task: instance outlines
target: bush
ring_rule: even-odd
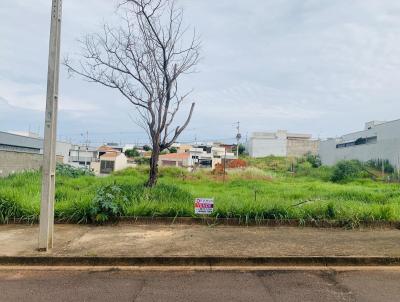
[[[134,149],[129,149],[125,151],[125,155],[128,157],[132,158],[139,157],[140,155],[140,154],[136,148],[132,148]]]
[[[331,181],[337,183],[350,181],[351,180],[362,176],[362,174],[363,170],[364,170],[361,162],[357,160],[351,160],[347,161],[341,161],[337,163],[334,167],[333,173],[331,177]]]
[[[322,162],[320,157],[318,156],[320,155],[314,155],[310,153],[307,153],[305,156],[305,158],[306,162],[310,163],[313,168],[317,168],[321,166],[322,166]]]
[[[66,164],[57,163],[56,168],[56,175],[59,176],[63,176],[73,178],[78,178],[82,176],[94,176],[94,173],[90,171],[84,169],[78,168],[76,168],[70,165]]]
[[[175,153],[174,154],[178,152],[178,149],[174,147],[170,147],[172,148],[169,148],[169,152],[171,153]]]
[[[111,219],[115,219],[123,215],[123,208],[129,201],[126,194],[120,186],[114,184],[112,185],[108,185],[104,187],[100,187],[97,191],[95,196],[92,202],[91,213],[91,217],[92,221],[99,222],[105,222]]]
[[[387,159],[385,160],[379,159],[375,159],[373,160],[369,160],[366,164],[368,165],[366,166],[379,171],[382,171],[382,165],[385,173],[391,174],[395,172],[395,169],[391,163]]]
[[[142,157],[138,158],[134,161],[139,165],[150,165],[150,158]]]

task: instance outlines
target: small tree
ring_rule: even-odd
[[[143,148],[144,151],[149,152],[147,151],[152,151],[151,147],[148,145],[144,145]]]
[[[178,152],[177,148],[174,147],[170,147],[172,148],[169,148],[169,152],[172,153],[177,153]]]
[[[158,163],[160,152],[171,147],[190,122],[196,103],[192,103],[189,112],[182,125],[173,127],[174,120],[182,104],[186,99],[189,93],[183,94],[179,93],[178,82],[182,75],[192,72],[199,59],[200,44],[195,33],[189,36],[187,30],[183,26],[183,10],[175,7],[175,0],[125,0],[119,5],[126,15],[122,19],[124,25],[117,28],[112,28],[106,24],[101,34],[88,35],[81,43],[83,51],[82,56],[77,65],[66,58],[64,63],[70,72],[82,76],[92,82],[98,83],[116,90],[131,103],[135,106],[139,115],[139,125],[146,130],[152,145],[152,152],[149,177],[147,184],[151,187],[156,184],[158,177]]]
[[[243,144],[239,144],[239,155],[244,155],[246,150],[245,146]]]
[[[140,154],[136,148],[132,148],[134,149],[129,149],[125,151],[125,154],[126,156],[132,158],[141,156],[140,155]]]

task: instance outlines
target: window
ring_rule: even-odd
[[[40,153],[40,149],[28,147],[14,146],[12,145],[0,144],[0,150],[10,151],[21,152],[30,153],[34,153],[38,154]]]
[[[103,174],[109,174],[113,172],[114,170],[115,162],[113,161],[108,161],[102,160],[100,166],[100,173]]]
[[[345,148],[349,147],[362,145],[369,144],[377,143],[377,136],[372,136],[374,137],[359,138],[354,141],[345,143],[337,144],[336,147],[337,149],[341,148]]]

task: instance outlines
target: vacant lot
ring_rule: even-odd
[[[215,217],[225,217],[240,218],[244,220],[265,219],[298,219],[302,221],[313,220],[337,220],[347,222],[353,225],[363,221],[379,220],[392,221],[400,221],[400,192],[398,183],[387,183],[366,178],[357,178],[345,183],[334,183],[329,180],[331,169],[326,167],[312,168],[308,166],[300,166],[295,173],[289,173],[284,162],[270,161],[250,161],[250,167],[230,170],[226,176],[216,175],[210,171],[199,171],[192,173],[176,168],[161,169],[161,175],[158,186],[151,190],[144,187],[147,175],[147,169],[142,167],[119,172],[107,177],[81,176],[68,173],[59,173],[57,179],[56,202],[55,210],[57,218],[76,223],[99,222],[121,216],[139,217],[143,216],[160,217],[194,217],[193,202],[196,197],[215,198]],[[38,219],[40,198],[40,183],[41,177],[39,172],[26,172],[0,180],[0,223],[6,223],[13,218],[22,218],[34,221]]]

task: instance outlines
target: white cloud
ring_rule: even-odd
[[[46,94],[43,86],[36,84],[31,84],[25,83],[23,84],[5,80],[0,80],[0,95],[9,105],[23,109],[26,109],[40,111],[44,111],[46,103]],[[87,100],[81,100],[72,98],[67,96],[63,97],[61,95],[59,102],[59,110],[75,112],[77,114],[84,114],[85,112],[89,112],[99,109],[96,105]]]
[[[200,72],[189,76],[181,87],[196,90],[192,97],[198,104],[191,128],[201,129],[202,136],[211,137],[223,137],[232,129],[232,123],[240,119],[246,131],[282,128],[331,136],[360,128],[365,121],[374,119],[385,120],[398,118],[400,110],[400,86],[397,82],[400,77],[400,0],[246,0],[178,0],[186,9],[186,22],[195,25],[203,40],[203,60],[199,68]],[[49,1],[2,0],[0,4],[0,94],[16,107],[43,110],[46,85]],[[60,89],[62,97],[61,108],[75,114],[85,114],[86,118],[82,125],[90,120],[92,127],[131,127],[126,112],[133,108],[116,93],[78,79],[68,80],[63,70]],[[63,39],[63,54],[79,51],[75,40],[86,33],[95,31],[101,22],[112,18],[116,1],[102,0],[64,0]],[[72,127],[69,120],[61,128],[66,129]],[[19,20],[23,13],[25,22]]]

